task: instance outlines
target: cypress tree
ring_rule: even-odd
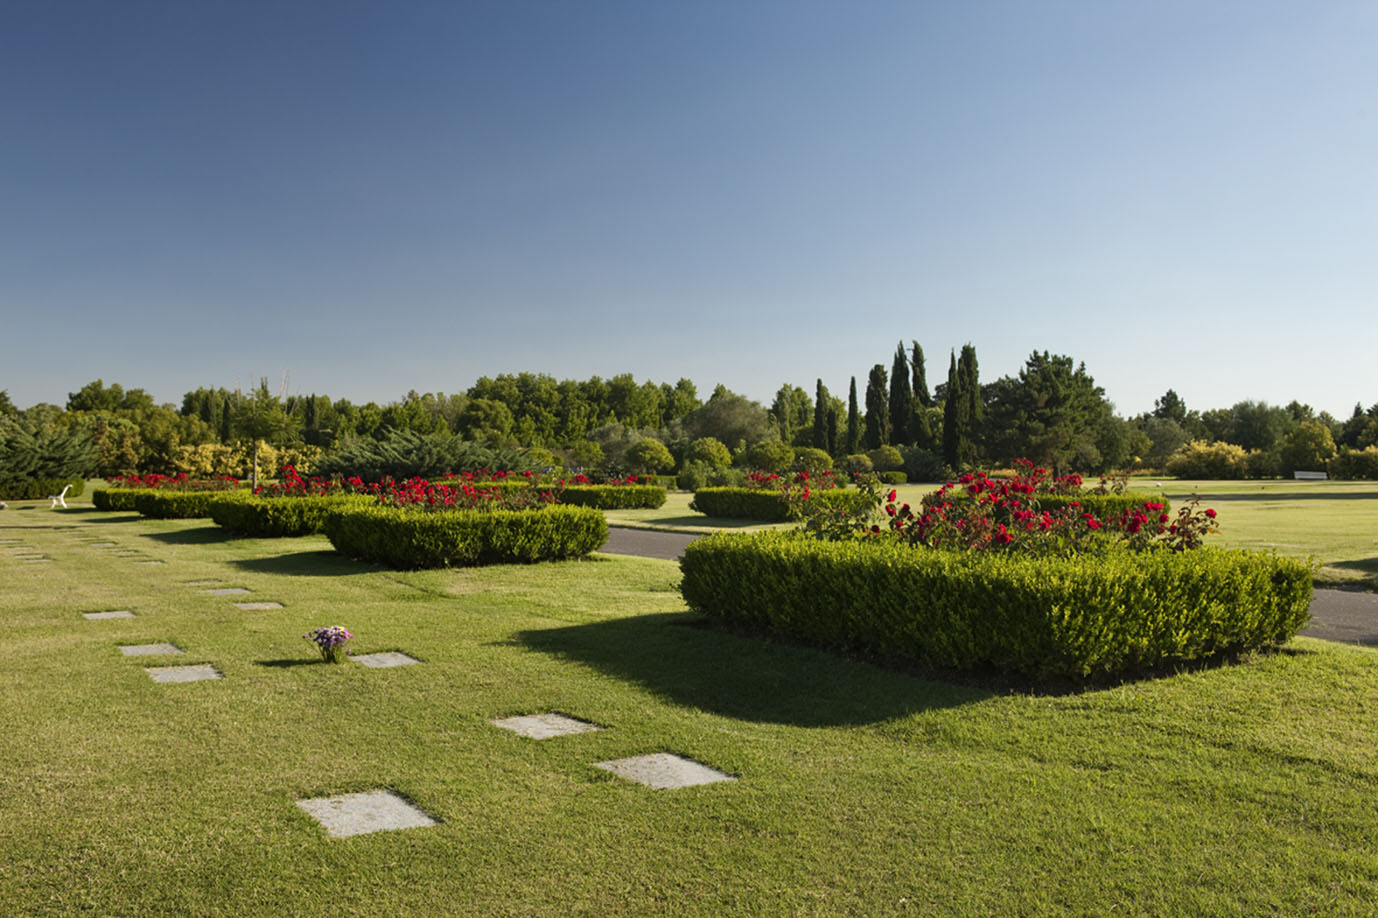
[[[942,445],[944,462],[953,470],[960,470],[962,462],[962,452],[961,448],[964,410],[966,402],[962,388],[962,378],[959,374],[955,354],[951,352],[944,406],[944,416]]]
[[[830,405],[827,413],[828,435],[828,442],[827,449],[830,455],[837,455],[837,450],[840,445],[839,426],[839,416],[838,412],[834,406]]]
[[[887,390],[888,384],[885,368],[881,364],[876,364],[870,371],[865,395],[866,411],[863,445],[868,451],[889,443],[889,411]]]
[[[907,445],[913,442],[913,435],[909,428],[912,408],[913,395],[906,353],[902,341],[898,344],[892,365],[889,398],[889,415],[890,425],[889,442],[893,445]]]
[[[958,362],[958,372],[962,379],[962,393],[965,400],[964,411],[964,423],[962,433],[962,454],[964,459],[972,460],[978,457],[980,453],[979,446],[984,418],[984,405],[981,394],[977,361],[974,347],[969,343],[963,346]]]
[[[831,451],[828,444],[827,412],[828,408],[828,392],[821,379],[817,379],[811,442],[814,447]]]
[[[850,455],[859,453],[861,436],[856,380],[855,376],[852,376],[850,383],[846,437],[846,454]]]
[[[927,386],[924,355],[919,343],[915,340],[911,340],[912,348],[911,364],[913,394],[924,408],[932,407],[933,402]]]

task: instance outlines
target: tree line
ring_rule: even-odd
[[[1222,442],[1244,449],[1259,475],[1286,473],[1285,465],[1313,454],[1321,462],[1339,450],[1378,447],[1378,403],[1342,421],[1294,401],[1283,407],[1245,400],[1227,408],[1192,411],[1171,388],[1139,417],[1120,417],[1081,362],[1045,351],[1032,353],[1017,374],[982,383],[975,347],[951,348],[945,380],[930,387],[922,345],[899,341],[891,360],[871,366],[859,393],[857,376],[849,378],[845,402],[818,378],[812,393],[786,382],[766,407],[718,384],[704,401],[692,381],[639,382],[630,374],[574,380],[529,372],[482,377],[463,393],[409,393],[389,404],[271,391],[265,379],[249,390],[198,387],[176,403],[157,404],[147,391],[94,380],[70,395],[65,406],[41,403],[22,410],[0,389],[0,461],[26,468],[82,465],[92,474],[247,472],[260,460],[305,462],[359,440],[383,440],[397,433],[458,437],[495,448],[535,450],[541,458],[573,465],[627,468],[628,452],[645,440],[657,441],[678,465],[698,440],[715,440],[740,461],[754,445],[770,442],[818,450],[837,460],[892,447],[910,469],[954,471],[979,465],[1005,465],[1019,456],[1061,471],[1101,472],[1134,466],[1159,468],[1193,441]]]

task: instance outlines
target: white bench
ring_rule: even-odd
[[[51,502],[50,509],[54,509],[60,505],[64,508],[68,508],[65,502],[65,496],[72,486],[71,484],[67,484],[58,495],[49,495],[48,498]]]
[[[1328,476],[1326,472],[1320,471],[1294,471],[1294,479],[1299,480],[1327,480]]]

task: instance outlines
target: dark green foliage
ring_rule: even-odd
[[[160,519],[191,519],[210,518],[212,514],[211,508],[219,502],[245,499],[249,494],[248,490],[228,491],[191,491],[151,490],[139,489],[135,495],[132,507],[145,517]]]
[[[917,341],[911,341],[912,347],[910,363],[912,376],[912,392],[913,396],[923,408],[931,407],[933,403],[926,381],[925,361],[922,349]]]
[[[1030,508],[1039,511],[1055,511],[1073,504],[1078,504],[1082,512],[1090,513],[1099,519],[1104,519],[1108,516],[1142,508],[1145,502],[1159,503],[1163,505],[1163,514],[1171,511],[1171,502],[1165,497],[1153,493],[1131,492],[1101,494],[1096,493],[1052,494],[1043,493],[1028,495],[1021,500]],[[946,502],[951,503],[973,499],[962,491],[954,491],[946,496]],[[923,504],[926,508],[940,501],[931,494],[924,497]]]
[[[764,522],[782,522],[791,519],[791,509],[778,490],[735,487],[707,487],[695,492],[689,508],[710,517],[758,520]],[[861,495],[855,489],[839,489],[813,491],[810,499],[860,510],[862,506]]]
[[[861,450],[861,426],[858,402],[856,380],[854,376],[850,380],[847,421],[845,444],[840,448],[848,455],[858,454]]]
[[[940,456],[925,448],[909,447],[900,450],[904,460],[904,468],[908,481],[929,483],[945,481],[946,469]]]
[[[581,557],[599,548],[607,540],[608,526],[601,512],[587,507],[551,506],[521,511],[453,511],[435,512],[367,505],[331,511],[323,529],[336,549],[345,555],[402,569],[476,565],[496,563],[525,563]]]
[[[524,470],[530,466],[521,450],[495,450],[454,435],[425,436],[409,431],[394,431],[383,440],[359,439],[349,442],[317,463],[315,473],[321,477],[358,476],[367,481],[377,481],[389,476],[399,480],[415,477],[438,478],[447,473],[458,474],[487,468],[503,470]]]
[[[92,491],[92,502],[97,510],[108,511],[136,511],[135,499],[139,494],[144,493],[144,489],[114,488],[97,488]]]
[[[1097,442],[1111,413],[1102,388],[1096,385],[1083,364],[1074,364],[1071,357],[1033,352],[1016,378],[1004,377],[992,384],[990,413],[991,449],[1003,461],[1024,457],[1061,473],[1070,469],[1103,470],[1102,455]]]
[[[70,489],[66,493],[65,498],[74,498],[80,496],[84,489],[84,478],[37,478],[0,486],[0,499],[9,500],[41,500],[61,493],[63,488],[70,485]]]
[[[913,396],[908,359],[902,343],[900,341],[893,359],[890,377],[889,404],[890,431],[887,443],[897,445],[908,445],[914,441],[914,433],[910,430]]]
[[[830,396],[820,377],[816,382],[816,387],[813,422],[811,436],[811,445],[815,448],[826,450],[829,448],[829,430],[828,417]]]
[[[942,450],[944,460],[948,468],[955,470],[961,469],[967,457],[964,447],[968,426],[968,402],[962,390],[962,378],[959,374],[955,353],[950,351],[950,364],[948,372],[943,410]]]
[[[96,449],[89,429],[80,425],[62,426],[54,419],[33,411],[29,413],[0,415],[0,495],[23,499],[20,495],[40,491],[37,498],[58,492],[48,488],[52,481],[82,480],[95,469]]]
[[[892,485],[899,485],[907,483],[908,479],[906,473],[902,471],[885,471],[878,473],[879,480],[885,484]]]
[[[215,501],[209,507],[211,519],[222,528],[238,534],[253,537],[272,538],[304,536],[322,532],[325,518],[330,511],[351,505],[365,505],[373,503],[373,498],[367,496],[347,495],[326,497],[285,497],[277,498],[245,497],[240,499]]]
[[[890,421],[887,390],[888,386],[886,371],[881,364],[875,364],[869,373],[865,396],[866,412],[862,444],[868,451],[890,442]]]
[[[762,441],[749,448],[745,455],[745,463],[749,468],[768,471],[779,474],[787,470],[790,466],[794,459],[794,450],[787,444],[777,441]]]
[[[1029,559],[1011,555],[918,550],[886,541],[824,542],[781,532],[754,535],[718,534],[690,543],[681,562],[683,596],[693,610],[757,629],[780,632],[824,646],[961,669],[990,666],[1036,677],[1111,678],[1161,665],[1284,643],[1306,624],[1312,589],[1310,568],[1305,562],[1268,555],[1206,549],[1188,552],[1116,553],[1105,557]]]
[[[654,509],[663,505],[667,497],[666,489],[657,485],[641,484],[637,485],[569,485],[559,492],[559,503],[563,505],[589,507],[600,509]]]

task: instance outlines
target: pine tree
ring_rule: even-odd
[[[902,341],[897,346],[892,365],[889,398],[889,412],[890,430],[888,442],[894,445],[910,445],[913,441],[913,435],[909,428],[912,409],[913,394],[911,384],[908,361]]]
[[[889,429],[888,382],[885,369],[882,364],[877,364],[870,370],[865,396],[866,409],[863,445],[868,451],[889,443]]]
[[[911,340],[912,352],[910,363],[912,375],[912,390],[914,396],[924,408],[932,407],[933,401],[926,382],[925,362],[922,349],[916,340]]]
[[[860,451],[861,433],[856,380],[853,375],[850,382],[846,438],[846,455],[853,455]]]
[[[944,461],[952,470],[959,470],[962,465],[962,443],[967,402],[962,387],[962,378],[958,371],[955,353],[951,353],[944,404],[944,418],[942,444]]]
[[[812,445],[816,448],[829,450],[828,438],[827,415],[829,394],[821,379],[817,379],[812,432]]]

